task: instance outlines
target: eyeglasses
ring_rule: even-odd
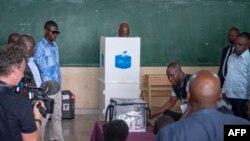
[[[52,31],[48,29],[47,30],[53,34],[60,34],[60,31]]]

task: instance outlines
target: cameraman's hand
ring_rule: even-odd
[[[45,109],[46,109],[45,106],[44,102],[40,100],[38,101],[36,101],[34,105],[33,111],[34,115],[34,118],[37,119],[41,120],[42,118],[42,116],[38,108],[38,104],[39,104]]]

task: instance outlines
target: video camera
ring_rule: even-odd
[[[38,105],[38,108],[43,117],[46,117],[46,114],[49,113],[53,113],[54,109],[54,99],[48,97],[49,95],[53,95],[57,93],[60,89],[60,87],[57,81],[53,80],[49,80],[51,81],[46,81],[41,84],[41,87],[28,86],[28,83],[24,83],[28,81],[21,81],[16,89],[17,92],[24,95],[28,97],[28,99],[32,101],[33,105],[36,100],[41,100],[44,102],[46,110],[40,105]]]

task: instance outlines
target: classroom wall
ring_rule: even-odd
[[[94,112],[96,111],[98,107],[99,85],[98,81],[99,77],[99,67],[62,67],[62,74],[63,80],[62,85],[62,89],[68,89],[72,91],[76,96],[75,107],[76,105],[76,112],[81,113],[85,113]],[[141,77],[141,88],[145,87],[144,82],[145,82],[144,78],[145,74],[165,74],[166,70],[166,67],[141,67],[140,73]],[[187,73],[194,73],[202,69],[209,70],[213,72],[217,72],[218,71],[218,67],[217,66],[209,67],[201,67],[203,66],[195,67],[190,67],[187,66],[183,67],[183,71]]]

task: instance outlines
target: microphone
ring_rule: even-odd
[[[26,93],[25,93],[28,97],[28,98],[34,102],[36,101],[34,100],[43,100],[43,101],[45,105],[46,109],[44,109],[41,105],[37,105],[39,110],[43,117],[46,117],[46,114],[49,113],[53,113],[54,109],[54,99],[48,97],[49,95],[53,95],[59,92],[60,90],[60,86],[58,82],[54,80],[50,80],[48,81],[44,81],[41,85],[40,87],[25,86],[23,87]]]
[[[60,86],[58,82],[54,80],[48,80],[50,81],[45,81],[41,84],[41,88],[45,91],[43,92],[46,93],[48,95],[53,95],[57,93],[58,91],[59,93],[60,87]]]
[[[50,80],[48,81],[44,81],[41,85],[41,87],[26,86],[25,88],[30,89],[41,91],[47,95],[53,95],[57,93],[58,91],[59,93],[60,87],[60,86],[58,82],[54,80]]]

